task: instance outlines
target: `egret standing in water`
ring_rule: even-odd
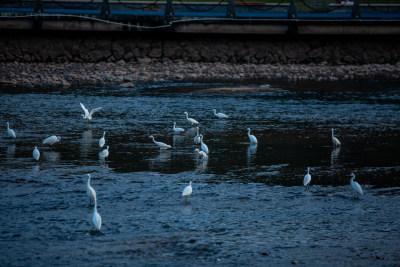
[[[59,136],[52,135],[54,136],[51,136],[47,138],[42,141],[42,144],[46,144],[53,145],[55,143],[60,141],[61,139],[61,137]]]
[[[167,149],[171,148],[171,146],[166,144],[162,142],[159,142],[155,141],[154,137],[152,135],[148,137],[151,138],[154,143],[161,149]]]
[[[40,157],[40,153],[36,146],[35,145],[33,152],[33,158],[37,161],[38,161]]]
[[[200,144],[200,138],[199,131],[199,127],[197,127],[197,132],[195,138],[194,136],[194,140],[195,144]]]
[[[250,128],[247,128],[248,134],[249,139],[252,144],[258,144],[257,138],[253,135],[250,134],[250,130],[251,132]]]
[[[193,126],[193,125],[197,125],[198,123],[198,121],[194,120],[196,119],[190,118],[188,117],[188,113],[185,111],[184,113],[186,116],[187,121]]]
[[[334,136],[334,129],[331,129],[332,135],[332,142],[335,147],[337,147],[341,145],[340,141],[335,137]]]
[[[353,173],[350,174],[351,178],[350,183],[353,189],[355,190],[356,194],[363,195],[363,191],[361,187],[358,182],[354,182],[355,176],[355,174]]]
[[[91,205],[94,200],[96,197],[96,193],[94,189],[93,188],[90,184],[91,176],[90,174],[87,174],[88,179],[87,182],[87,196],[89,197],[90,201],[89,205]]]
[[[104,130],[102,138],[99,140],[99,146],[100,148],[104,146],[105,144],[105,136],[106,132]]]
[[[214,115],[221,119],[225,118],[229,118],[228,117],[226,114],[218,112],[220,113],[218,113],[217,114],[216,109],[213,109]]]
[[[88,128],[89,126],[89,122],[92,118],[92,116],[93,114],[103,108],[101,107],[95,108],[93,109],[89,112],[81,102],[80,104],[85,114],[82,114],[82,116],[83,118],[88,120]]]
[[[100,153],[100,157],[104,159],[108,157],[109,155],[109,146],[106,146],[108,147],[101,152]]]
[[[16,138],[16,133],[15,135],[14,129],[13,131],[10,127],[9,129],[9,124],[7,121],[7,130],[9,137],[14,138]]]
[[[190,184],[184,188],[182,195],[183,196],[184,196],[187,201],[188,196],[192,194],[192,183],[190,180]]]
[[[309,172],[310,170],[309,166],[307,169],[307,173],[304,177],[303,182],[303,186],[306,186],[306,189],[309,189],[309,185],[311,181],[311,176]]]
[[[94,197],[94,207],[93,216],[92,218],[93,226],[96,230],[100,231],[101,230],[102,220],[100,215],[97,211],[97,199],[98,198]]]
[[[176,133],[184,132],[185,130],[182,128],[176,127],[176,122],[173,122],[173,131]]]
[[[203,151],[207,154],[209,154],[209,150],[207,145],[203,142],[203,136],[204,135],[200,134],[200,139],[201,147],[202,151]]]

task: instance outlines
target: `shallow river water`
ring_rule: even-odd
[[[244,85],[256,90],[229,90],[234,86],[227,84],[178,84],[142,85],[134,89],[104,88],[84,88],[65,91],[11,93],[4,91],[0,93],[0,121],[3,128],[0,138],[0,265],[35,266],[43,265],[96,266],[118,265],[137,266],[199,266],[269,266],[297,264],[335,266],[400,265],[400,84],[371,82],[362,84],[316,84],[299,87]],[[91,231],[93,209],[86,194],[86,176],[89,172],[92,177],[91,184],[97,193],[98,208],[103,224],[100,233]],[[200,130],[210,151],[208,160],[197,159],[194,153],[196,128],[187,123],[184,111],[199,122]],[[90,127],[82,117],[81,101],[87,108],[102,107],[93,117]],[[104,130],[110,154],[105,160],[99,158],[99,141]],[[354,195],[349,176],[353,172],[365,193],[360,197]],[[51,135],[61,136],[61,141],[51,146],[41,144],[42,140]],[[172,146],[170,150],[160,151],[148,136]],[[186,200],[180,194],[192,180],[193,194]],[[302,184],[308,166],[312,177],[309,191]],[[247,127],[258,138],[258,145],[251,145],[247,136]],[[6,121],[18,135],[14,141],[7,137]],[[230,115],[228,119],[218,119],[213,115],[212,108]],[[331,129],[343,145],[336,149],[332,146]],[[37,145],[42,155],[37,163],[32,156],[33,147]],[[173,122],[186,130],[183,134],[172,133]],[[206,88],[227,87],[221,94]]]

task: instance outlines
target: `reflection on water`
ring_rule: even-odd
[[[49,151],[43,151],[41,154],[44,160],[50,162],[54,163],[58,162],[60,158],[60,154],[59,152]]]
[[[340,258],[341,265],[399,265],[400,230],[400,172],[399,155],[400,117],[392,114],[398,114],[400,105],[400,86],[384,88],[381,83],[373,83],[360,90],[305,90],[289,91],[281,90],[251,93],[213,94],[197,92],[182,93],[154,88],[127,90],[100,88],[37,94],[0,94],[0,119],[15,126],[18,116],[24,116],[25,135],[10,143],[5,134],[0,135],[0,225],[0,262],[5,266],[51,266],[56,265],[83,266],[90,262],[101,262],[107,265],[162,266],[212,266],[219,264],[230,266],[287,266],[297,259],[300,264],[312,266],[335,266]],[[87,206],[86,185],[83,176],[92,173],[103,225],[101,235],[90,235],[92,208]],[[194,154],[196,129],[187,123],[183,110],[199,121],[200,129],[210,150],[209,159],[202,160]],[[45,134],[56,130],[63,135],[63,142],[53,147],[39,148],[43,153],[40,162],[32,160],[32,149]],[[80,101],[92,106],[103,106],[102,112],[93,117],[90,130],[81,116]],[[353,171],[364,191],[363,199],[353,198],[348,175]],[[110,158],[100,159],[98,141],[107,128],[107,144],[111,147]],[[306,192],[302,184],[307,166],[311,166],[311,190]],[[161,150],[147,137],[155,133],[156,140],[173,145],[170,150]],[[219,121],[209,110],[221,107],[231,118]],[[193,192],[186,203],[181,194],[188,182],[193,181]],[[331,140],[331,127],[339,136],[342,146],[334,150]],[[258,145],[250,145],[246,130],[250,126],[258,140]],[[186,130],[181,134],[174,134],[171,129],[171,120]]]
[[[14,144],[10,145],[7,147],[7,156],[10,158],[14,157],[15,153],[15,151],[16,145]]]
[[[165,165],[166,165],[171,158],[171,152],[168,150],[161,150],[160,148],[158,155],[149,159],[149,169],[152,171],[159,171]]]
[[[205,173],[207,170],[208,162],[209,158],[202,158],[204,159],[197,158],[196,160],[196,164],[195,173],[202,174],[200,173]]]
[[[331,168],[334,168],[338,161],[338,160],[340,153],[340,148],[341,150],[340,146],[338,147],[333,147],[333,149],[331,153]]]
[[[254,161],[256,154],[257,150],[257,146],[259,145],[256,144],[251,144],[248,146],[247,153],[247,165],[249,165]]]
[[[93,144],[92,135],[92,130],[88,129],[90,130],[87,130],[83,131],[80,144],[80,154],[83,159],[88,159],[90,154],[92,151]]]

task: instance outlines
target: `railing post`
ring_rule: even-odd
[[[352,13],[352,18],[359,19],[360,17],[360,11],[359,4],[359,0],[354,0],[353,4]]]
[[[103,0],[101,11],[101,17],[109,17],[107,16],[111,13],[110,12],[109,0]]]
[[[42,0],[37,0],[35,6],[34,12],[41,12],[39,13],[43,12],[43,4]]]
[[[291,19],[296,19],[297,17],[297,13],[296,9],[295,0],[290,0],[290,4],[288,12],[288,18]]]
[[[173,4],[172,0],[167,0],[165,10],[165,17],[167,21],[171,21],[174,15]]]
[[[236,16],[235,11],[235,9],[234,0],[229,0],[228,3],[228,7],[226,15],[227,17],[231,17],[232,18]]]

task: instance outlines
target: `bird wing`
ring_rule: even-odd
[[[80,104],[81,106],[84,111],[85,115],[86,118],[89,114],[89,112],[81,102]]]
[[[42,141],[42,144],[49,144],[53,141],[51,140],[56,136],[51,136],[47,138]]]
[[[103,108],[101,107],[97,107],[99,108],[95,108],[91,110],[89,115],[92,116],[93,114]]]

